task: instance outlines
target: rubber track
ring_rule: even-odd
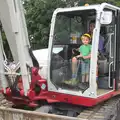
[[[81,114],[77,116],[78,120],[115,120],[117,116],[117,112],[119,111],[120,107],[120,96],[115,96],[117,97],[112,98],[109,100],[105,102],[91,108],[86,108],[80,113]],[[1,108],[3,106],[6,108],[10,108],[12,107],[12,103],[6,100],[2,94],[0,94],[0,104]]]
[[[120,107],[120,96],[115,96],[117,97],[112,98],[109,100],[103,103],[92,108],[87,108],[83,110],[80,114],[81,115],[78,115],[79,120],[115,120],[117,116],[117,112],[119,111]]]

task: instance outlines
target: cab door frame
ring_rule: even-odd
[[[120,35],[119,37],[120,31],[120,22],[119,24],[120,18],[120,10],[117,10],[116,19],[116,54],[115,67],[115,90],[116,90],[120,89],[119,83],[120,85],[120,79],[119,81],[120,77]]]

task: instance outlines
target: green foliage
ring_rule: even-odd
[[[77,5],[81,6],[85,4],[85,3],[94,4],[99,4],[103,2],[107,2],[113,4],[117,6],[120,6],[120,0],[24,0],[24,5],[26,12],[26,18],[27,22],[28,30],[30,41],[32,45],[33,48],[36,49],[40,48],[47,47],[48,43],[49,37],[50,24],[53,12],[56,8],[63,7],[71,7]]]
[[[86,0],[87,3],[92,4],[99,4],[104,2],[109,3],[113,5],[119,6],[118,3],[120,3],[120,1],[118,0]]]
[[[30,35],[30,40],[32,44],[37,44],[34,46],[38,48],[47,47],[48,43],[49,35],[50,24],[52,16],[53,11],[57,8],[60,7],[64,7],[65,5],[65,3],[59,0],[28,0],[30,1],[25,1],[25,4],[24,4],[26,11],[26,17],[28,29],[29,37]]]

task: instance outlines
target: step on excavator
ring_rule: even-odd
[[[1,34],[0,41],[1,44],[0,49],[0,77],[2,89],[2,93],[6,100],[10,101],[16,106],[28,106],[32,108],[36,109],[37,112],[44,113],[56,114],[60,116],[64,115],[65,116],[76,117],[71,119],[101,120],[105,119],[108,120],[115,120],[120,107],[120,65],[119,61],[120,49],[120,36],[119,38],[120,30],[120,8],[110,4],[106,3],[95,5],[79,6],[67,8],[59,8],[54,11],[51,21],[51,25],[49,39],[49,46],[46,53],[47,59],[42,61],[42,57],[38,49],[37,53],[34,51],[32,49],[29,42],[27,29],[24,15],[24,11],[21,0],[0,0],[0,18],[2,29],[5,34],[12,54],[13,60],[11,65],[7,62],[7,58],[5,54]],[[89,73],[88,84],[82,82],[82,59],[78,59],[76,64],[72,58],[80,54],[77,50],[82,44],[81,38],[84,33],[88,33],[90,30],[89,26],[92,20],[94,23],[94,27],[93,32],[91,36],[91,45],[89,65]],[[99,49],[99,45],[102,37],[103,43],[103,53]],[[44,75],[40,72],[44,69]],[[96,76],[96,71],[99,73]],[[73,73],[75,74],[73,79]]]

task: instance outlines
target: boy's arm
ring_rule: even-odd
[[[76,58],[78,58],[83,57],[81,53],[79,54],[81,55],[77,55]]]

